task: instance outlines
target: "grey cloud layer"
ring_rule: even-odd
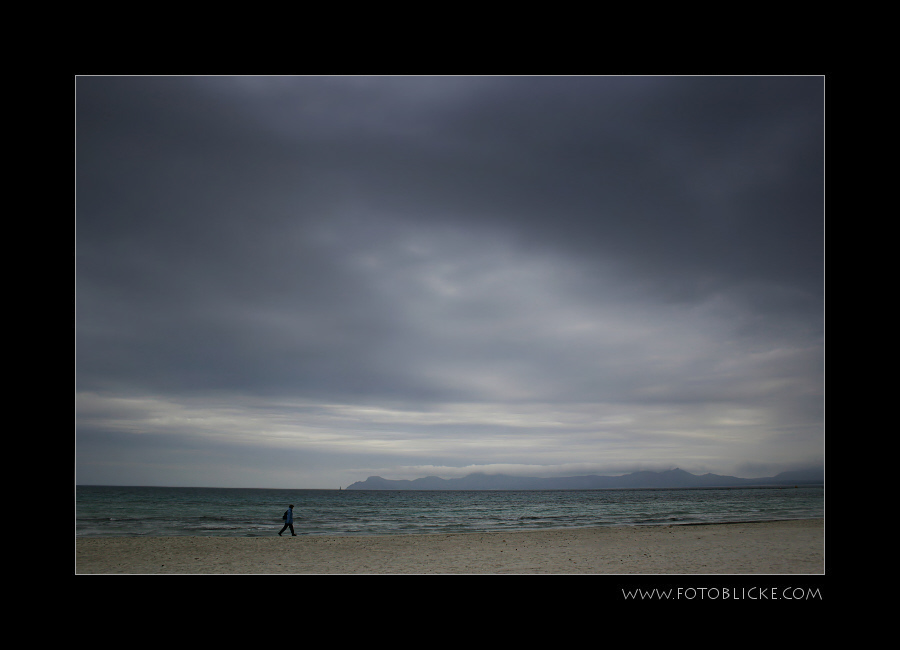
[[[100,78],[77,80],[78,203],[76,219],[78,388],[88,393],[181,399],[222,394],[343,404],[382,404],[423,412],[449,403],[685,405],[737,404],[766,411],[765,431],[784,423],[807,430],[821,422],[823,263],[823,80],[816,78]]]

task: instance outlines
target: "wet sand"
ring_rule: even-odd
[[[703,525],[606,527],[489,533],[358,536],[279,536],[274,528],[271,537],[146,537],[76,538],[76,574],[602,574],[625,575],[707,575],[824,574],[824,519],[786,521]]]

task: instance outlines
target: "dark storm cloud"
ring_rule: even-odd
[[[772,407],[790,421],[820,422],[823,249],[823,79],[810,77],[668,78],[244,78],[84,77],[77,80],[77,211],[76,215],[77,365],[79,391],[107,395],[180,399],[200,395],[264,396],[345,404],[393,404],[423,410],[408,436],[427,429],[424,405],[464,402],[591,402],[663,404],[769,404],[775,390],[797,399]]]
[[[812,78],[583,79],[514,79],[475,79],[468,88],[457,79],[450,82],[463,98],[445,101],[426,92],[416,95],[417,79],[393,80],[392,104],[381,85],[326,87],[322,92],[336,104],[362,107],[359,113],[338,113],[346,130],[326,142],[332,155],[320,151],[320,163],[345,175],[341,188],[362,197],[371,209],[404,214],[420,220],[450,218],[476,224],[498,223],[545,245],[549,241],[593,255],[611,255],[655,278],[711,275],[818,282],[821,252],[822,160],[821,80]],[[371,104],[379,106],[377,121],[365,112]],[[340,131],[323,117],[325,133]]]

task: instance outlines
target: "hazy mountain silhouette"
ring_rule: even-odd
[[[539,490],[572,489],[660,488],[738,487],[824,484],[824,469],[783,472],[775,476],[748,479],[712,474],[695,475],[680,469],[659,472],[642,471],[619,476],[604,476],[594,475],[548,478],[521,477],[498,474],[474,473],[462,478],[448,479],[432,476],[408,480],[395,480],[372,476],[363,481],[352,484],[345,489],[360,490]]]

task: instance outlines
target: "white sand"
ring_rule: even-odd
[[[824,519],[811,520],[705,525],[612,527],[492,533],[362,536],[278,536],[275,529],[270,537],[132,537],[76,539],[76,574],[573,574],[661,575],[824,574]]]

